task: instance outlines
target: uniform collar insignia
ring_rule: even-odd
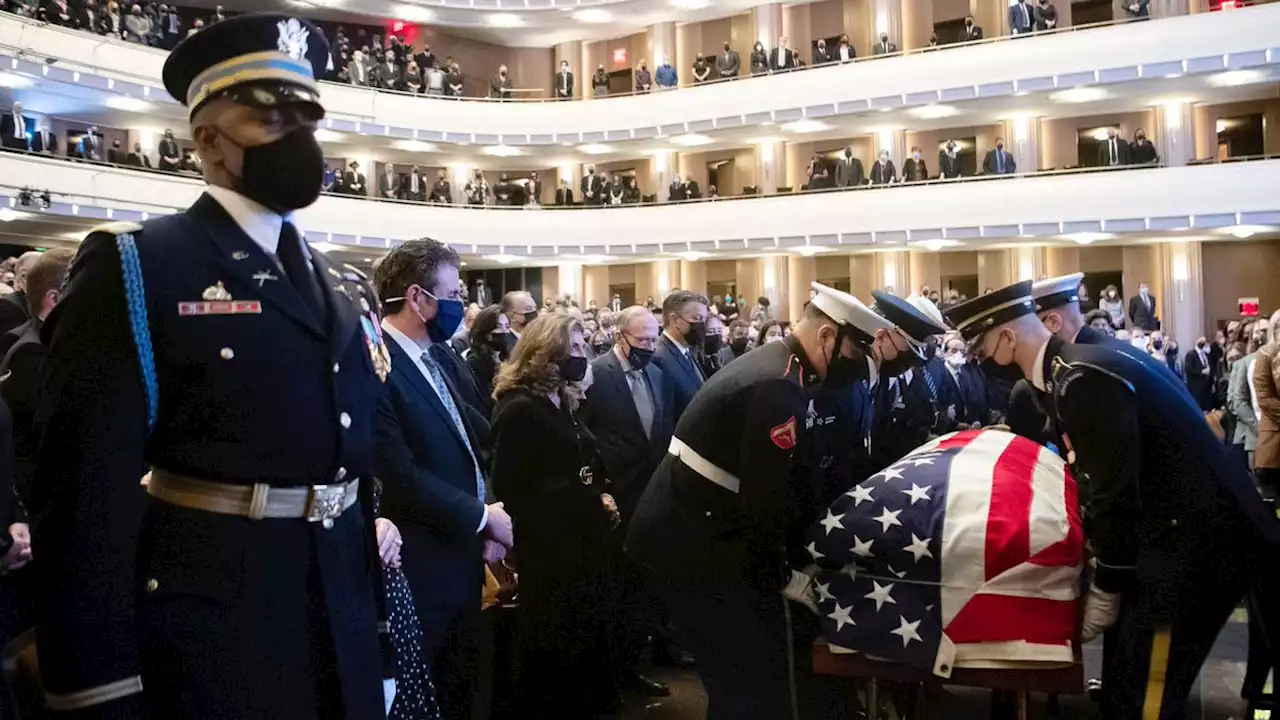
[[[208,301],[229,301],[233,299],[230,293],[224,287],[222,282],[218,281],[213,285],[206,288],[202,294],[202,299]]]

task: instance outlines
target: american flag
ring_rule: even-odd
[[[1070,662],[1084,544],[1074,479],[1057,454],[1025,438],[995,430],[957,432],[929,442],[837,498],[811,532],[808,550],[821,569],[811,589],[829,644],[926,669],[946,678],[954,667],[1030,662],[1047,663]]]

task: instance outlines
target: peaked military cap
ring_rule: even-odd
[[[171,97],[189,107],[193,115],[206,101],[228,95],[241,104],[267,108],[296,103],[308,103],[321,110],[316,77],[324,72],[331,62],[328,43],[321,31],[308,21],[277,13],[251,13],[230,18],[200,30],[182,41],[167,57],[162,73],[165,86]]]
[[[892,329],[892,323],[876,313],[851,294],[815,282],[811,284],[811,289],[817,293],[811,301],[812,305],[842,326],[852,327],[868,337],[873,337],[878,329]]]
[[[909,342],[918,350],[923,347],[931,336],[943,334],[947,329],[941,314],[928,299],[913,292],[911,296],[905,299],[884,291],[877,290],[872,292],[875,303],[875,310],[895,325]],[[932,308],[932,312],[921,306],[921,301]]]
[[[1068,275],[1045,279],[1034,283],[1032,290],[1035,299],[1037,312],[1041,312],[1073,303],[1079,302],[1079,287],[1085,274],[1078,272]]]
[[[945,310],[944,315],[955,327],[966,341],[974,338],[993,328],[1025,315],[1036,313],[1036,306],[1032,291],[1032,281],[1026,280],[980,296]]]

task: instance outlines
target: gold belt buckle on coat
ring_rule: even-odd
[[[311,496],[308,504],[306,518],[307,522],[325,522],[330,523],[342,514],[347,485],[317,485],[311,487]]]
[[[594,480],[594,475],[590,466],[585,466],[580,469],[579,475],[580,479],[584,485],[589,486],[593,484]]]

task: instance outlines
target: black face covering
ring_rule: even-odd
[[[516,337],[510,333],[504,333],[497,338],[495,342],[500,358],[504,360],[508,358],[514,349],[517,342]]]
[[[859,351],[855,349],[855,357],[849,357],[840,354],[840,349],[843,343],[844,333],[842,329],[837,332],[831,356],[827,360],[827,372],[822,381],[823,388],[834,390],[842,390],[850,387],[862,376],[866,375],[866,363],[865,356]]]
[[[325,169],[323,152],[310,127],[299,127],[275,141],[262,145],[241,148],[243,153],[242,175],[234,180],[235,191],[273,210],[282,211],[297,210],[311,205],[319,197]],[[223,135],[234,144],[230,137]]]
[[[710,335],[704,338],[703,346],[705,354],[714,354],[718,352],[723,345],[723,338],[718,335]]]
[[[910,350],[905,351],[899,350],[895,347],[897,354],[893,360],[882,360],[879,366],[879,372],[886,377],[896,377],[901,375],[910,369],[924,364],[924,361],[914,352]]]
[[[696,346],[702,343],[705,336],[706,326],[706,322],[690,322],[688,330],[682,335],[689,346]]]
[[[588,367],[588,360],[584,357],[569,356],[561,359],[557,364],[560,371],[561,379],[567,382],[580,382],[585,378]]]
[[[1002,380],[1007,383],[1013,384],[1026,378],[1020,367],[1017,363],[1011,363],[1007,365],[999,365],[992,358],[988,358],[980,363],[979,368],[987,378]]]
[[[743,337],[732,339],[729,345],[736,357],[742,355],[746,350],[749,342],[749,338]]]
[[[539,314],[535,311],[523,313],[524,316],[525,326],[526,327],[535,320],[536,320]]]

